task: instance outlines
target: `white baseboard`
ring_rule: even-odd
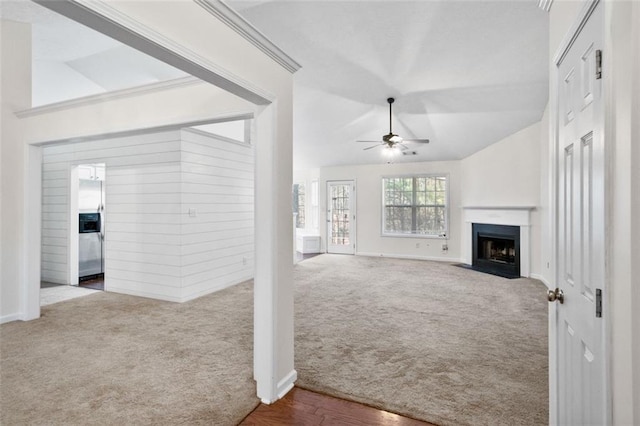
[[[261,398],[261,402],[265,404],[271,404],[275,402],[283,397],[293,388],[294,384],[297,379],[297,371],[294,369],[286,375],[283,379],[278,382],[276,392],[276,397],[273,401],[269,401]]]
[[[183,303],[203,296],[209,294],[220,291],[225,289],[245,282],[254,278],[253,273],[252,273],[245,276],[235,280],[210,287],[204,290],[198,291],[182,297],[179,301]]]
[[[22,315],[18,313],[16,314],[7,315],[0,317],[0,324],[2,324],[14,321],[21,320],[22,320]]]
[[[375,257],[382,257],[403,259],[418,260],[423,260],[444,262],[457,263],[463,263],[462,259],[458,258],[447,257],[429,256],[410,255],[387,253],[381,253],[359,252],[354,253],[358,256]]]
[[[540,281],[547,286],[547,288],[551,289],[551,284],[547,281],[545,277],[539,274],[532,274],[531,273],[530,278],[536,279]]]

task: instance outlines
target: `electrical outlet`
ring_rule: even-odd
[[[420,243],[419,242],[415,244],[415,248],[418,249],[420,248]]]
[[[188,213],[190,218],[191,217],[196,217],[197,215],[197,210],[194,208],[189,208]]]
[[[448,246],[445,242],[445,244],[442,244],[442,251],[448,251]]]

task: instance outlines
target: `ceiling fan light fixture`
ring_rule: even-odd
[[[389,139],[389,141],[395,143],[399,143],[403,141],[403,138],[397,135],[392,135]]]
[[[387,145],[383,150],[383,155],[388,158],[391,158],[401,154],[401,153],[400,149],[396,147],[391,145],[392,146]]]

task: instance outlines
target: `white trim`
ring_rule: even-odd
[[[266,36],[230,7],[220,0],[194,0],[195,2],[228,26],[288,71],[295,74],[302,66],[289,56],[271,41]]]
[[[246,148],[251,148],[251,143],[245,142],[227,137],[213,133],[190,127],[187,128],[182,128],[181,131],[184,132],[188,132],[197,135],[209,138],[214,138],[221,141],[238,145],[242,146]]]
[[[534,273],[530,274],[530,278],[535,279],[540,281],[549,289],[551,289],[551,285],[546,279],[543,275],[539,274],[532,274]]]
[[[67,138],[55,140],[37,141],[33,145],[76,143],[96,140],[128,137],[150,133],[155,133],[177,131],[183,131],[190,127],[229,121],[253,119],[254,114],[241,111],[218,115],[214,118],[205,118],[198,120],[186,122],[180,122],[161,126],[141,127],[136,129],[89,135],[78,137]]]
[[[18,314],[13,314],[7,315],[0,317],[0,324],[21,320],[23,320],[23,318],[21,314],[17,313]]]
[[[123,98],[132,97],[182,87],[199,83],[203,83],[201,79],[191,76],[159,82],[103,93],[96,94],[54,103],[16,112],[15,115],[19,118],[24,118],[56,112],[63,110],[82,107]]]
[[[472,223],[514,226],[519,226],[520,230],[520,276],[525,277],[530,277],[531,261],[531,211],[536,209],[533,207],[524,206],[522,207],[463,207],[462,255],[466,264],[472,264]]]
[[[236,95],[256,105],[267,105],[275,100],[275,96],[212,62],[207,59],[115,9],[103,0],[33,0],[37,3],[45,7],[83,24],[110,37],[198,78]]]
[[[442,262],[455,263],[463,263],[462,259],[458,258],[441,257],[433,256],[406,255],[403,254],[385,253],[361,252],[357,252],[354,254],[358,256],[371,257],[381,257],[401,259],[416,260],[421,260]]]
[[[538,0],[538,7],[543,10],[547,12],[549,12],[551,8],[553,1],[554,0]]]
[[[21,319],[26,321],[39,318],[40,314],[41,261],[42,219],[42,147],[25,144],[24,149],[25,162],[24,179],[24,193],[23,208],[25,212],[23,234],[25,239],[22,256],[22,276],[20,281],[24,284],[21,289]]]
[[[450,240],[450,173],[417,173],[415,174],[383,175],[381,179],[380,193],[381,207],[380,238],[416,238],[431,239]],[[385,232],[386,215],[385,194],[385,187],[384,180],[396,178],[410,178],[414,179],[421,177],[445,177],[445,183],[446,187],[445,192],[445,232],[442,234],[423,234],[399,233]],[[415,207],[413,204],[411,207]]]
[[[278,382],[276,391],[277,393],[277,399],[272,401],[268,401],[264,399],[261,399],[262,402],[266,404],[270,404],[280,399],[286,395],[294,386],[294,384],[297,379],[297,371],[294,369],[289,372],[283,379]]]

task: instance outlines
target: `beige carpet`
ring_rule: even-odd
[[[323,255],[300,262],[296,268],[296,367],[300,376],[297,385],[444,425],[517,425],[547,423],[547,310],[542,283],[528,279],[508,280],[441,263],[332,255]],[[252,284],[247,283],[181,305],[103,292],[43,307],[43,318],[28,323],[16,322],[0,326],[0,425],[41,424],[165,424],[235,425],[258,404],[252,373]]]
[[[13,322],[0,326],[0,425],[116,425],[199,425],[235,425],[258,405],[252,373],[253,326],[252,321],[253,300],[252,283],[247,283],[183,304],[177,304],[103,292],[43,307],[41,319],[29,322]]]
[[[296,288],[296,350],[295,361],[301,387],[360,402],[441,425],[538,425],[548,423],[547,305],[544,284],[528,279],[508,280],[443,263],[334,255],[322,255],[299,263],[295,270]]]

